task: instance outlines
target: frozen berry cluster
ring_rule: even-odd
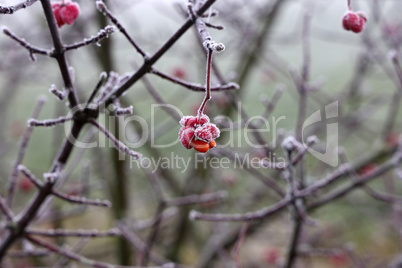
[[[80,13],[80,9],[78,3],[74,2],[72,2],[69,0],[65,0],[63,1],[58,1],[52,2],[52,8],[57,24],[59,28],[66,24],[70,25],[74,23],[74,22],[78,17]]]
[[[345,30],[350,31],[357,33],[361,32],[364,28],[367,21],[367,18],[363,11],[359,11],[355,12],[351,10],[348,10],[344,15],[342,21],[343,26]]]
[[[207,152],[210,149],[214,148],[216,144],[214,140],[220,136],[220,131],[218,127],[214,124],[210,123],[210,118],[204,114],[200,116],[185,116],[181,118],[180,123],[181,127],[179,133],[179,139],[183,146],[187,149],[193,148],[197,151],[203,153]]]

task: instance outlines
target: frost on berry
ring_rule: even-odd
[[[181,118],[180,123],[182,126],[178,134],[179,139],[183,146],[188,149],[194,148],[197,151],[203,153],[207,152],[210,149],[214,148],[216,144],[214,140],[220,136],[220,130],[215,124],[209,123],[209,117],[203,114],[201,117],[195,116],[185,116]]]
[[[80,13],[80,11],[78,3],[72,2],[66,2],[66,4],[60,8],[60,15],[64,22],[70,25],[72,24],[79,15]]]
[[[52,2],[52,8],[58,27],[62,27],[65,23],[71,25],[76,20],[80,13],[80,9],[78,3],[69,1],[66,1],[63,3],[59,1],[54,1],[56,2]]]
[[[53,2],[52,4],[52,8],[58,27],[59,27],[63,26],[65,23],[63,19],[62,19],[60,15],[60,11],[61,5],[60,7],[60,2]]]
[[[357,33],[361,32],[363,30],[367,20],[366,15],[361,11],[353,12],[355,11],[347,11],[344,15],[342,21],[343,26],[345,30],[350,31]]]
[[[180,129],[179,134],[179,139],[183,146],[187,149],[191,149],[192,147],[191,142],[194,138],[194,128],[190,126],[184,126]]]
[[[187,126],[196,127],[196,125],[202,125],[206,123],[210,122],[210,120],[208,116],[204,114],[199,118],[199,120],[197,116],[183,116],[179,122],[181,126]]]
[[[220,131],[216,126],[216,125],[211,123],[207,123],[195,129],[195,136],[199,139],[204,141],[208,143],[215,139],[219,137],[220,133]]]

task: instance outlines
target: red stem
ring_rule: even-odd
[[[212,58],[212,54],[213,54],[211,49],[208,49],[207,54],[206,76],[206,83],[205,96],[197,112],[198,119],[199,121],[201,117],[204,113],[205,108],[206,104],[211,98],[211,74]]]
[[[351,0],[347,0],[347,4],[348,10],[352,10],[351,5]]]

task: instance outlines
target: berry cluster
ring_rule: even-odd
[[[204,114],[200,116],[185,116],[181,118],[180,123],[181,127],[179,133],[179,139],[183,146],[187,149],[193,148],[197,151],[203,153],[207,152],[210,149],[214,148],[216,144],[214,140],[220,136],[220,131],[218,127],[214,124],[210,123],[210,120],[208,116]]]
[[[59,28],[63,26],[65,24],[71,25],[78,17],[80,13],[80,9],[78,3],[74,2],[71,2],[70,0],[62,0],[61,2],[59,1],[52,2],[52,8],[57,24]]]
[[[359,11],[355,12],[351,10],[348,10],[344,15],[342,21],[343,26],[345,30],[350,31],[357,33],[361,32],[364,28],[367,21],[367,18],[363,11]]]

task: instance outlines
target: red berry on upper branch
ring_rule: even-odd
[[[361,11],[354,12],[349,10],[344,15],[342,21],[343,26],[345,30],[351,31],[357,33],[361,32],[364,28],[367,21],[366,15]]]
[[[52,2],[52,8],[58,27],[62,27],[65,23],[71,25],[78,17],[80,13],[80,9],[78,3],[69,1],[70,0],[67,0],[63,2],[58,1],[54,2]]]

